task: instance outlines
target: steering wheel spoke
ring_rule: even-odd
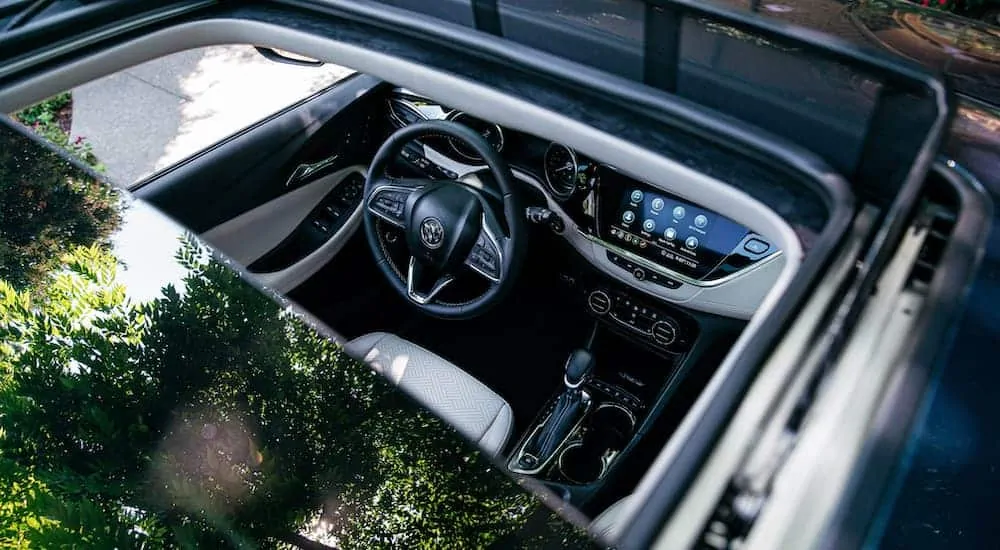
[[[411,194],[420,189],[426,184],[426,180],[412,179],[400,179],[383,177],[374,184],[366,202],[366,209],[373,215],[397,227],[406,228],[405,215],[406,203]]]
[[[414,302],[420,305],[426,304],[430,302],[443,290],[455,280],[451,275],[443,275],[438,277],[426,294],[417,290],[417,286],[423,286],[424,281],[427,277],[427,268],[411,256],[409,262],[406,281],[406,286],[408,297]]]
[[[501,239],[506,238],[495,218],[488,211],[484,211],[479,234],[476,241],[464,262],[471,270],[494,283],[499,283],[503,275],[503,248]]]

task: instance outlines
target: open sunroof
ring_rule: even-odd
[[[430,3],[419,0],[384,0],[390,4],[482,30],[620,76],[624,76],[748,122],[815,152],[852,183],[858,196],[885,205],[907,180],[923,176],[938,143],[950,110],[944,83],[913,64],[861,49],[840,39],[777,21],[696,0],[633,0],[629,1],[585,0],[565,2],[526,0],[446,0]]]

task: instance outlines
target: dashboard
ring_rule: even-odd
[[[387,97],[387,118],[396,129],[421,120],[450,120],[470,127],[507,160],[515,177],[544,195],[547,208],[560,223],[551,226],[598,269],[652,296],[696,309],[738,318],[749,318],[774,282],[783,266],[781,251],[768,238],[710,209],[670,192],[669,182],[645,182],[629,176],[625,170],[584,156],[565,145],[513,130],[447,107],[403,88],[394,88]],[[477,183],[476,173],[483,169],[482,159],[462,145],[443,136],[427,138],[404,149],[402,156],[409,164],[428,175]]]

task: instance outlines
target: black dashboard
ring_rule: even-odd
[[[780,251],[766,238],[713,211],[654,186],[627,176],[617,168],[583,156],[564,145],[512,130],[447,107],[402,89],[395,89],[387,99],[387,115],[392,126],[398,128],[420,120],[452,120],[476,130],[495,149],[502,154],[517,174],[534,180],[586,237],[605,244],[618,253],[611,260],[614,264],[633,271],[641,266],[664,268],[653,272],[693,284],[717,282],[748,268]],[[461,145],[442,137],[425,140],[428,151],[413,147],[404,152],[405,159],[422,171],[439,177],[454,178],[481,165],[481,159]],[[636,262],[618,261],[631,256]]]

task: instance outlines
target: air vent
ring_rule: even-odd
[[[940,263],[947,244],[955,225],[955,213],[949,208],[939,204],[928,204],[925,210],[930,218],[927,224],[927,235],[918,255],[909,277],[908,286],[917,290],[926,290],[930,283],[937,268]]]
[[[676,341],[679,331],[677,325],[671,320],[666,319],[653,324],[651,331],[651,335],[658,344],[668,346]]]
[[[588,297],[588,305],[593,312],[600,315],[607,314],[611,307],[611,299],[606,292],[599,290],[594,290]]]

